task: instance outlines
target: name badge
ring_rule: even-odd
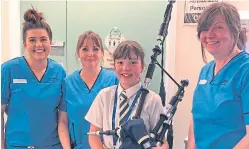
[[[16,83],[27,83],[27,80],[25,79],[13,79],[13,83],[15,84]]]
[[[200,79],[199,84],[206,84],[207,82],[207,80],[201,80]]]

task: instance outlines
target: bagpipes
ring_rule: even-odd
[[[173,6],[173,3],[175,3],[175,0],[170,0],[165,11],[163,24],[162,22],[157,39],[158,44],[153,48],[153,54],[151,57],[151,61],[148,67],[144,83],[144,86],[141,91],[142,92],[140,98],[136,112],[134,117],[126,122],[122,125],[114,130],[91,132],[87,133],[89,135],[112,135],[116,137],[120,138],[121,144],[119,148],[122,149],[134,149],[132,148],[141,149],[150,149],[153,147],[162,145],[167,131],[168,130],[167,138],[169,145],[170,149],[172,148],[173,142],[173,138],[172,119],[177,109],[177,105],[182,99],[184,95],[184,91],[185,87],[189,84],[188,80],[182,80],[179,85],[173,78],[163,67],[163,59],[162,61],[162,65],[159,64],[157,60],[157,56],[164,52],[160,47],[161,45],[163,50],[163,45],[166,37],[168,33],[168,29],[169,23],[171,19],[171,14]],[[169,78],[179,87],[176,93],[171,99],[165,108],[163,113],[160,116],[160,118],[156,125],[148,135],[143,119],[140,117],[146,97],[149,92],[148,87],[152,78],[155,69],[155,65],[157,65],[161,68],[162,72],[166,73]],[[162,99],[162,104],[165,105],[165,90],[163,80],[163,75],[162,77],[160,91],[160,95]]]

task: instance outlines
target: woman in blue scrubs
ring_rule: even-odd
[[[204,49],[210,53],[213,56],[214,60],[204,66],[200,73],[197,86],[194,93],[192,109],[193,119],[190,125],[189,136],[188,149],[249,149],[249,56],[246,52],[242,50],[244,48],[246,41],[245,35],[241,30],[240,16],[236,8],[229,4],[223,2],[219,2],[211,5],[203,12],[199,18],[197,32],[202,48],[202,54],[204,61],[206,61]]]
[[[61,110],[59,118],[59,134],[60,138],[63,148],[67,149],[70,148],[70,144],[73,144],[73,148],[82,149],[90,149],[88,141],[88,137],[85,133],[89,131],[90,125],[84,118],[97,94],[98,94],[101,89],[117,84],[118,84],[118,80],[114,72],[101,67],[100,64],[100,60],[103,54],[103,48],[101,38],[95,33],[91,31],[87,31],[80,36],[78,40],[76,54],[80,60],[83,68],[74,72],[66,78],[63,84],[65,94],[63,99],[66,105],[66,110]]]
[[[41,149],[62,149],[58,135],[57,126],[57,119],[58,109],[63,110],[63,108],[60,104],[62,93],[62,82],[66,74],[62,66],[51,59],[47,58],[51,50],[52,32],[48,24],[44,20],[42,14],[33,9],[30,9],[25,12],[24,17],[25,22],[23,24],[23,43],[26,50],[27,50],[28,56],[18,57],[8,61],[1,65],[1,111],[2,121],[1,125],[2,131],[1,141],[2,141],[1,148],[12,149],[30,148]],[[5,111],[7,115],[7,121],[5,127],[5,134],[3,134],[4,123],[3,114]]]

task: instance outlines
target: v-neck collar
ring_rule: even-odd
[[[215,74],[214,76],[215,70],[216,63],[214,62],[211,69],[212,73],[210,74],[212,74],[212,78],[210,82],[210,83],[214,82],[217,77],[218,76],[224,71],[225,71],[228,66],[229,68],[230,63],[231,64],[239,58],[242,57],[240,56],[244,54],[241,54],[246,52],[244,51],[243,51],[239,53],[230,60],[229,61],[226,65],[221,68],[216,75]]]
[[[43,74],[41,79],[39,80],[35,74],[32,70],[25,57],[23,55],[24,62],[25,60],[26,65],[31,73],[34,75],[31,75],[35,78],[38,83],[39,83],[43,82],[43,79],[46,74],[48,70],[49,62],[48,57],[47,60],[47,64],[45,72]]]
[[[82,70],[82,69],[79,70],[77,74],[78,76],[79,81],[83,83],[86,87],[89,93],[90,93],[95,86],[95,85],[97,82],[101,73],[102,73],[103,68],[101,66],[101,68],[100,72],[99,72],[97,77],[94,82],[91,88],[89,90],[89,88],[85,82],[81,77],[80,74]]]

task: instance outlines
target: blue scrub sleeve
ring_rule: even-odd
[[[244,121],[246,125],[249,125],[249,67],[245,74],[243,79],[242,88],[242,95],[241,93],[242,104],[244,117]]]
[[[62,86],[62,91],[61,89],[62,93],[62,94],[60,102],[58,108],[59,106],[59,111],[67,112],[67,110],[66,106],[67,108],[66,103],[66,99],[65,101],[66,94],[65,96],[66,92],[65,82],[63,79]]]
[[[4,63],[1,67],[1,103],[2,105],[7,104],[8,104],[10,97],[10,81],[11,83],[10,76],[10,71],[6,65]]]

